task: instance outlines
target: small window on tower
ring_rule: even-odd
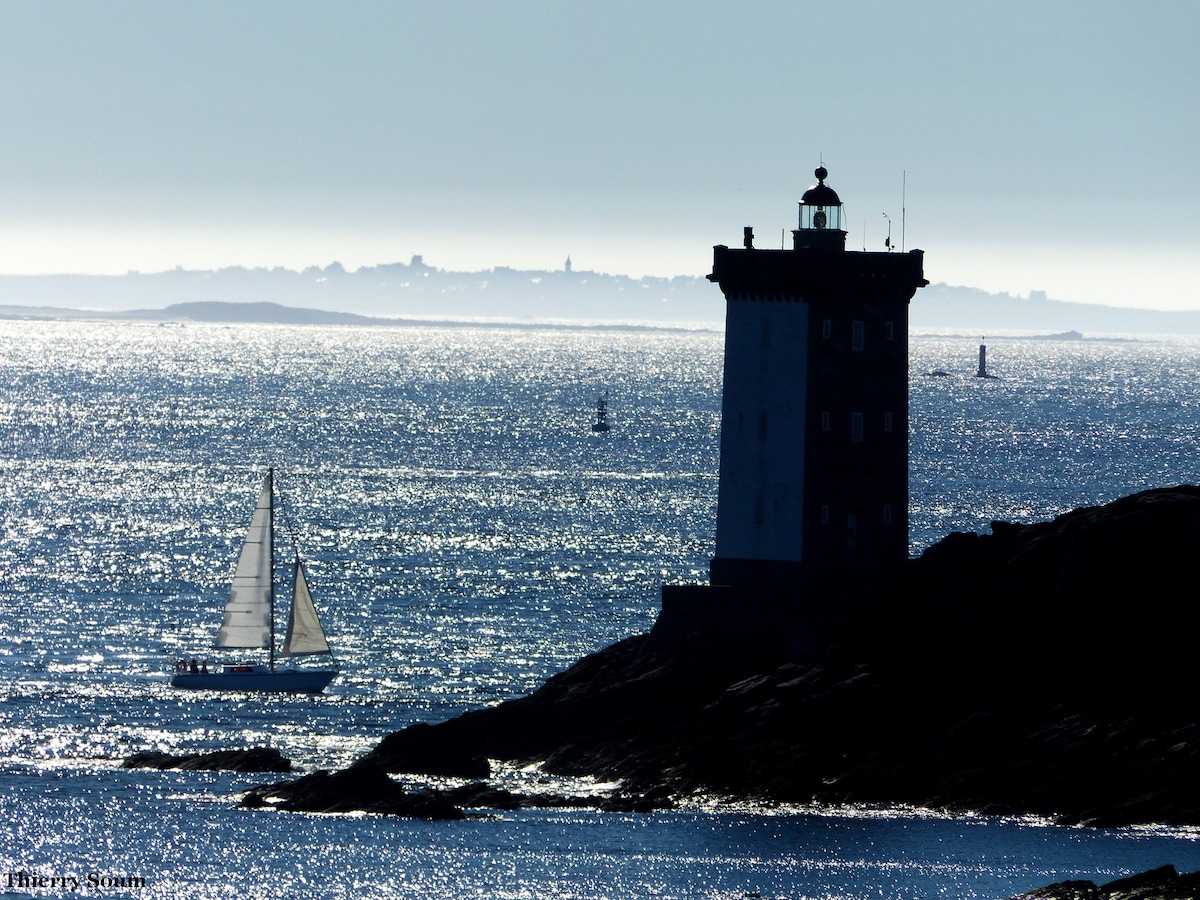
[[[851,415],[851,442],[862,442],[864,438],[863,435],[863,414],[860,412],[853,412]]]
[[[830,510],[828,504],[823,504],[820,508],[820,525],[827,526],[830,522]]]
[[[890,341],[894,340],[894,322],[889,320],[885,324],[885,336],[886,340]]]
[[[893,429],[893,412],[885,412],[884,415],[883,426],[885,432],[891,432]]]
[[[831,320],[827,318],[822,321],[822,338],[828,341],[831,337]]]
[[[865,326],[863,321],[854,321],[852,325],[852,351],[862,351],[864,348],[864,340]]]
[[[883,524],[889,527],[892,523],[892,509],[891,505],[884,505],[882,513]]]
[[[829,411],[821,411],[821,429],[824,433],[830,431],[831,427],[831,417]]]

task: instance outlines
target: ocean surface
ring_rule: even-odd
[[[238,793],[270,777],[119,769],[122,757],[148,748],[180,753],[249,745],[277,746],[302,772],[345,765],[391,731],[523,695],[582,655],[652,626],[662,584],[704,581],[714,544],[722,341],[719,331],[427,325],[358,328],[0,321],[0,803],[0,893],[34,896],[84,895],[156,897],[845,898],[1000,898],[1068,877],[1106,880],[1161,864],[1200,870],[1200,829],[1065,830],[1037,820],[937,816],[921,810],[721,807],[702,802],[676,811],[634,815],[567,810],[488,813],[461,823],[427,823],[368,816],[312,816],[237,809]],[[1032,521],[1150,487],[1200,481],[1200,342],[1167,338],[1073,341],[991,338],[988,379],[974,378],[978,337],[912,337],[911,532],[914,555],[951,530],[985,530],[993,518]],[[180,693],[167,685],[172,660],[211,651],[239,543],[267,466],[276,466],[287,513],[343,673],[321,697],[220,696]],[[608,391],[610,433],[589,430],[598,395]],[[542,781],[538,771],[501,771],[505,785]]]

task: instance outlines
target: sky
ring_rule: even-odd
[[[754,226],[759,246],[780,246],[797,221],[797,202],[822,161],[845,206],[849,249],[884,250],[884,240],[924,250],[927,279],[1023,296],[1038,289],[1054,299],[1167,309],[1200,309],[1200,264],[1193,233],[1200,219],[1200,9],[1195,0],[988,2],[592,2],[345,0],[335,2],[4,0],[0,13],[0,274],[156,272],[174,268],[360,266],[407,261],[416,253],[438,268],[471,271],[496,267],[587,270],[627,275],[705,275],[711,270],[713,244],[740,245],[743,225]]]

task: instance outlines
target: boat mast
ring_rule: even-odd
[[[273,673],[275,666],[275,620],[274,616],[275,602],[274,557],[274,506],[273,467],[269,467],[268,473],[269,501],[268,555],[269,561],[270,583],[269,595],[270,617],[270,654],[269,661],[270,669]]]

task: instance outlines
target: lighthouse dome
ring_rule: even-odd
[[[800,202],[807,206],[836,207],[841,205],[840,199],[835,191],[823,182],[829,172],[822,166],[816,169],[814,173],[818,179],[818,184],[810,188],[803,194]]]

